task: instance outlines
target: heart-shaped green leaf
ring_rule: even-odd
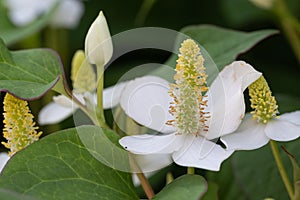
[[[197,200],[201,198],[207,190],[207,184],[204,178],[198,175],[184,175],[176,179],[162,189],[162,191],[157,194],[153,199],[154,200],[170,200],[168,199],[177,200],[187,199],[190,200]]]
[[[187,35],[202,45],[216,64],[219,70],[222,70],[223,67],[229,64],[235,60],[239,54],[244,53],[260,41],[271,35],[272,35],[278,32],[275,30],[263,30],[251,32],[244,32],[233,30],[223,28],[211,25],[201,25],[197,26],[189,26],[183,29],[181,32]]]
[[[61,62],[57,54],[53,51],[49,49],[36,49],[24,50],[9,52],[2,40],[0,38],[0,91],[8,91],[13,94],[23,99],[31,99],[38,98],[46,92],[51,88],[59,81],[59,85],[63,85],[63,79],[64,75]],[[63,93],[63,87],[60,87],[59,92]]]
[[[205,58],[205,66],[209,76],[216,75],[215,72],[220,71],[227,65],[234,61],[240,53],[244,53],[260,41],[278,32],[275,30],[263,30],[251,32],[248,33],[219,27],[211,25],[200,25],[196,26],[188,26],[179,31],[186,35],[179,35],[179,36],[174,46],[174,51],[177,52],[180,47],[181,42],[188,37],[198,42],[201,46],[200,48],[204,58]],[[160,76],[169,80],[170,78],[170,74],[168,70],[165,66],[163,66],[158,69],[154,70],[151,74]],[[173,54],[167,61],[165,65],[170,66],[174,68],[176,66],[176,62],[178,55]]]
[[[122,172],[109,167],[98,160],[87,150],[85,145],[80,141],[84,134],[85,137],[98,138],[98,134],[104,134],[100,137],[106,137],[115,141],[118,136],[113,132],[94,126],[82,126],[51,134],[43,138],[39,141],[29,146],[25,149],[17,153],[9,160],[0,177],[0,188],[7,189],[22,194],[31,196],[38,199],[49,200],[55,200],[59,199],[66,200],[80,199],[99,200],[103,199],[126,200],[138,199],[135,193],[130,173]],[[106,148],[105,151],[113,153],[114,149]]]
[[[96,126],[90,126],[90,132],[87,134],[85,129],[78,128],[77,131],[82,143],[85,147],[90,153],[92,155],[100,162],[114,169],[115,169],[127,172],[131,171],[129,162],[128,161],[128,152],[121,148],[118,142],[120,138],[116,136],[114,132],[104,129],[102,129]]]

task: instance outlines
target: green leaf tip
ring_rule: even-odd
[[[294,196],[292,200],[299,200],[300,198],[300,168],[294,156],[289,152],[282,146],[281,147],[288,156],[292,164],[293,170],[294,192]]]
[[[0,62],[14,63],[13,62],[12,58],[8,50],[5,45],[4,41],[1,37],[0,39]]]
[[[264,39],[272,35],[279,33],[277,30],[261,30],[250,32],[243,32],[225,28],[212,25],[195,25],[191,26],[188,26],[180,30],[181,34],[177,39],[174,45],[175,53],[184,38],[190,38],[196,41],[200,47],[200,48],[205,60],[205,66],[207,70],[208,78],[208,83],[211,82],[210,77],[215,78],[209,74],[215,74],[216,70],[220,71],[227,65],[235,61],[238,56],[243,53],[249,50],[259,42]],[[168,78],[169,74],[165,70],[165,68],[161,67],[150,73],[164,78]],[[169,66],[174,68],[176,64],[177,55],[173,54],[166,62],[165,65]]]
[[[33,49],[14,51],[9,51],[6,47],[3,40],[0,40],[0,91],[8,92],[21,99],[30,100],[38,98],[44,94],[49,90],[54,87],[57,82],[62,82],[59,84],[64,86],[59,88],[58,92],[62,93],[66,93],[66,89],[65,78],[62,64],[59,57],[53,50],[49,49]]]
[[[207,50],[209,54],[220,70],[224,67],[232,62],[236,59],[238,55],[245,52],[250,49],[259,42],[264,39],[272,35],[279,33],[279,30],[271,30],[269,29],[265,30],[261,30],[250,32],[243,32],[216,26],[212,25],[196,25],[192,26],[187,26],[180,31],[197,41]]]

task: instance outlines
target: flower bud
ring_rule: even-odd
[[[95,64],[101,66],[102,66],[108,63],[108,62],[111,58],[113,53],[113,47],[111,37],[107,23],[107,22],[104,15],[102,11],[101,11],[96,19],[92,24],[89,29],[85,39],[85,50],[86,56],[88,60],[91,64]]]
[[[96,88],[96,75],[91,65],[86,60],[84,52],[82,50],[78,50],[74,55],[72,61],[71,79],[73,82],[73,92],[78,93],[93,92]]]

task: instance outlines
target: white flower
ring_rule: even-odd
[[[41,109],[39,116],[39,124],[42,125],[53,124],[58,123],[71,116],[79,107],[70,99],[63,95],[53,97],[53,102],[51,102]],[[126,83],[121,83],[114,86],[107,88],[103,90],[103,108],[108,109],[116,106],[119,102],[121,93]],[[72,94],[84,105],[86,105],[85,99],[89,100],[93,104],[97,104],[97,98],[95,93],[86,93],[86,98],[84,94]]]
[[[99,15],[90,27],[86,36],[85,43],[85,50],[86,56],[90,64],[95,64],[101,66],[102,66],[108,63],[108,62],[111,58],[113,53],[113,47],[111,37],[107,23],[106,19],[102,11],[100,11]]]
[[[240,127],[234,132],[228,135],[221,137],[221,141],[226,145],[227,149],[240,150],[250,150],[259,148],[263,146],[268,143],[270,139],[278,141],[288,141],[296,139],[300,136],[300,111],[297,111],[277,116],[278,112],[278,107],[275,99],[271,92],[265,80],[262,75],[259,79],[249,86],[249,94],[251,98],[251,107],[255,110],[246,115],[246,116]]]
[[[61,2],[55,13],[52,17],[50,21],[50,25],[54,27],[60,27],[69,28],[71,29],[77,27],[83,14],[84,14],[84,5],[82,1],[80,0],[60,0]]]
[[[261,76],[261,73],[257,72],[248,64],[242,61],[237,61],[224,68],[219,74],[204,97],[203,100],[207,101],[207,105],[202,112],[209,113],[210,117],[206,119],[204,128],[196,134],[186,133],[178,133],[174,127],[166,125],[166,122],[175,119],[169,112],[170,102],[174,101],[168,94],[169,88],[169,83],[161,78],[155,77],[144,77],[128,83],[122,95],[120,104],[128,116],[132,118],[138,123],[160,132],[162,134],[152,135],[149,134],[123,137],[119,142],[124,148],[133,153],[139,155],[163,155],[167,156],[179,165],[214,170],[219,170],[221,163],[234,152],[230,150],[226,151],[222,147],[211,140],[216,139],[233,131],[236,130],[244,116],[245,108],[243,97],[243,91],[253,82]],[[163,161],[159,158],[152,165],[152,171],[162,167],[160,163]],[[203,130],[207,128],[207,131]]]
[[[9,16],[12,22],[17,26],[23,26],[28,24],[37,19],[41,15],[46,13],[50,11],[50,10],[55,4],[56,2],[60,3],[58,7],[50,21],[50,25],[54,27],[58,27],[73,28],[77,26],[84,11],[84,4],[79,0],[41,0],[43,1],[37,0],[6,0],[5,3],[9,10]]]
[[[9,154],[5,152],[1,152],[0,155],[0,173],[2,171],[7,162],[10,158],[11,157],[7,155]]]
[[[265,124],[258,122],[252,118],[251,114],[246,114],[245,118],[240,126],[234,133],[221,137],[222,142],[225,144],[228,149],[241,150],[251,150],[259,148],[267,144],[269,140],[282,141],[288,141],[296,139],[300,136],[300,111],[294,111],[296,112],[286,113],[280,116],[280,118],[271,120]]]

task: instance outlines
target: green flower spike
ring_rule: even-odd
[[[205,124],[209,117],[207,113],[203,111],[207,105],[207,101],[203,101],[203,93],[207,91],[206,81],[207,75],[205,72],[205,68],[203,65],[204,59],[200,52],[200,49],[196,43],[190,39],[188,39],[183,42],[181,47],[179,50],[180,52],[176,67],[176,73],[174,77],[175,81],[175,84],[170,84],[170,89],[169,94],[174,100],[171,104],[170,108],[170,112],[174,117],[174,119],[167,121],[167,124],[175,126],[177,129],[177,134],[190,133],[195,135],[199,135],[201,131],[207,131],[208,128]]]
[[[258,120],[257,121],[265,124],[270,120],[274,118],[278,118],[277,114],[279,113],[278,110],[278,106],[274,96],[272,96],[272,93],[268,85],[268,84],[263,76],[260,77],[260,78],[253,83],[248,87],[249,91],[249,94],[251,98],[250,100],[251,102],[251,108],[254,109],[251,113],[254,119]]]

